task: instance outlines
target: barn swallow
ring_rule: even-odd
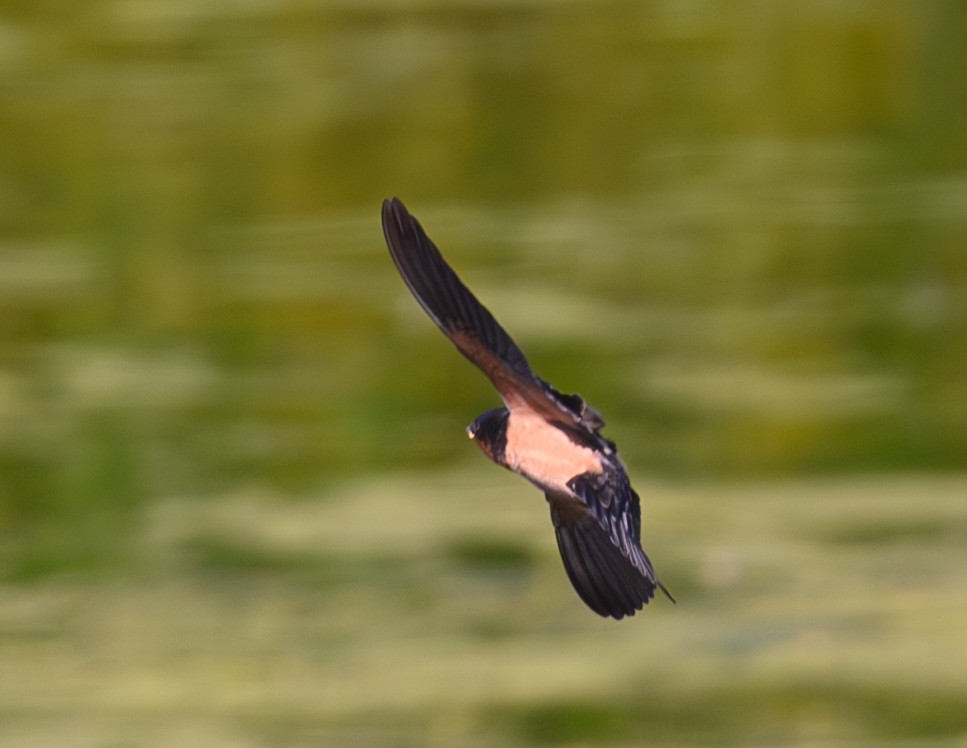
[[[398,199],[383,201],[382,225],[389,252],[406,285],[429,316],[462,353],[488,377],[506,406],[488,411],[468,425],[467,434],[492,461],[526,478],[545,493],[565,571],[581,599],[598,615],[620,619],[639,610],[653,598],[657,588],[675,602],[658,578],[640,543],[640,503],[613,442],[601,435],[604,419],[578,395],[560,393],[533,372],[525,356],[506,331],[455,274],[421,226]]]

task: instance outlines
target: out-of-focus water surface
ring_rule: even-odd
[[[94,0],[73,4],[7,2],[0,12],[0,736],[3,745],[116,746],[965,745],[967,724],[967,6],[957,2],[800,3],[622,2],[258,2]],[[596,619],[569,589],[540,493],[485,461],[463,435],[464,424],[497,401],[485,380],[458,356],[409,296],[382,246],[378,206],[387,196],[400,195],[546,378],[602,410],[643,498],[645,544],[679,605],[662,600],[621,624]]]

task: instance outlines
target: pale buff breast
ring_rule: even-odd
[[[566,434],[536,414],[516,411],[512,413],[508,420],[505,452],[506,466],[544,488],[568,492],[566,482],[577,475],[589,472],[601,473],[602,466],[599,456],[595,451],[572,442]]]

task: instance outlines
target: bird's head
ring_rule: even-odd
[[[506,442],[506,426],[509,413],[506,408],[498,408],[486,412],[475,419],[467,428],[467,434],[491,460],[502,464]]]

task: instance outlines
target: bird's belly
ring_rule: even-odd
[[[543,489],[571,493],[566,484],[572,477],[589,472],[601,473],[602,465],[598,453],[591,449],[574,443],[565,433],[538,415],[512,413],[508,420],[504,456],[507,467],[525,477]]]

